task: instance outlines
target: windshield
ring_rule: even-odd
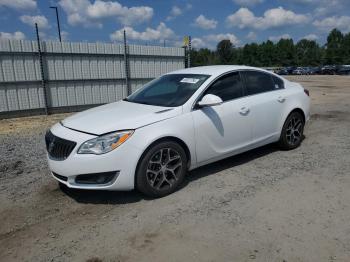
[[[191,74],[168,74],[170,75],[165,75],[150,82],[125,99],[125,101],[144,104],[168,107],[174,107],[179,106],[185,103],[204,82],[210,77],[209,75]]]

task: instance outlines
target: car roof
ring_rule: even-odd
[[[214,76],[218,76],[224,73],[229,72],[235,70],[256,70],[270,73],[274,74],[272,72],[259,68],[247,66],[237,65],[215,65],[211,66],[203,66],[187,68],[171,72],[168,74],[201,74]]]

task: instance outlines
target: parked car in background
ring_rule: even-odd
[[[286,69],[289,75],[293,73],[293,71],[297,68],[294,66],[288,66],[290,67],[286,67]]]
[[[337,72],[337,66],[335,65],[326,65],[322,67],[321,70],[321,74],[326,75],[335,75]]]
[[[291,75],[296,68],[297,67],[292,66],[291,67],[287,67],[281,68],[279,70],[278,69],[276,73],[279,75]]]
[[[281,68],[277,70],[276,73],[276,74],[281,75],[289,75],[289,73],[287,69],[285,68]]]
[[[257,68],[242,66],[209,66],[184,69],[163,75],[147,84],[122,101],[104,105],[73,115],[54,125],[45,136],[49,168],[53,177],[61,183],[71,188],[98,190],[129,190],[136,189],[152,197],[160,197],[174,192],[181,184],[188,170],[277,141],[282,149],[289,150],[297,147],[302,143],[304,126],[310,115],[310,103],[309,92],[297,83],[289,81],[271,72]]]
[[[343,65],[339,67],[337,71],[337,74],[340,75],[350,75],[350,65]]]
[[[319,67],[309,67],[309,74],[312,75],[317,75],[321,73],[321,68]]]
[[[297,67],[296,69],[292,71],[292,74],[295,75],[305,75],[307,71],[306,72],[305,68],[301,67]]]

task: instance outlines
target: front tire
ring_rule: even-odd
[[[301,113],[295,111],[290,114],[286,120],[282,129],[281,136],[280,135],[279,145],[281,149],[286,150],[291,150],[296,148],[299,147],[302,141],[303,138],[304,124],[305,126],[304,119]]]
[[[154,145],[142,156],[136,174],[136,188],[147,196],[154,197],[162,197],[174,192],[182,182],[187,171],[187,159],[185,151],[178,143],[171,141],[165,141]]]

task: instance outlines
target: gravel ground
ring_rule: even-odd
[[[350,77],[334,76],[290,77],[310,89],[312,100],[312,117],[305,130],[305,140],[300,148],[289,152],[279,151],[273,144],[195,170],[190,173],[182,189],[168,197],[154,200],[146,199],[137,192],[91,192],[59,189],[57,183],[48,175],[43,138],[46,129],[67,115],[42,116],[0,121],[0,261],[304,261],[350,261],[350,92]]]

